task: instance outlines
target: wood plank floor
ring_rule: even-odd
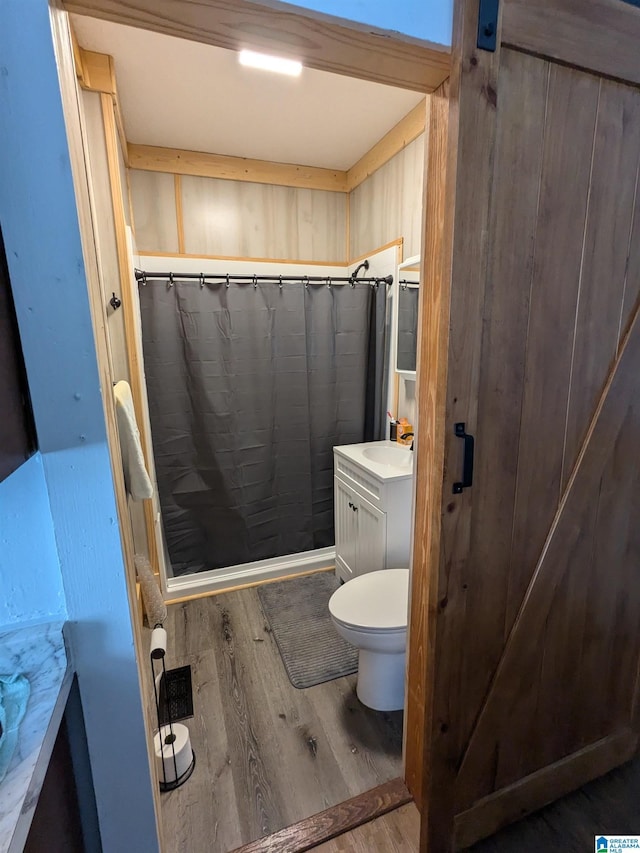
[[[255,589],[247,589],[169,607],[167,668],[191,664],[194,693],[194,717],[187,722],[197,760],[193,777],[182,787],[161,797],[166,853],[211,851],[225,853],[401,775],[402,713],[379,713],[365,708],[355,697],[355,675],[304,690],[295,690],[287,678],[277,647],[265,622]]]
[[[469,848],[467,853],[538,853],[543,850],[553,853],[583,853],[594,849],[594,836],[602,834],[621,834],[640,835],[640,759],[636,759],[534,814]],[[411,853],[419,852],[419,816],[415,805],[409,804],[333,840],[314,847],[314,853]]]

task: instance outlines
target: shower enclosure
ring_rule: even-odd
[[[227,276],[138,273],[143,347],[157,480],[167,548],[174,577],[312,551],[333,545],[333,445],[384,438],[388,353],[386,278],[257,275]]]

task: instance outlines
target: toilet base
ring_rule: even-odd
[[[360,649],[358,675],[356,692],[360,701],[369,708],[380,711],[391,711],[402,710],[404,706],[405,664],[405,652],[390,654],[368,651]]]

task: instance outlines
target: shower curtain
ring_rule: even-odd
[[[418,321],[419,287],[401,287],[398,294],[399,298],[398,307],[398,331],[396,361],[396,365],[399,370],[415,371],[417,362],[417,341]]]
[[[333,446],[383,438],[385,425],[383,393],[387,360],[386,287],[267,283],[201,284],[176,280],[173,285],[151,280],[139,287],[145,367],[157,478],[168,550],[174,576],[302,552],[333,545]]]

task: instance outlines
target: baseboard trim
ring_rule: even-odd
[[[236,849],[232,853],[302,853],[375,819],[413,800],[402,779],[398,778],[276,832]]]
[[[480,800],[469,809],[457,815],[454,820],[455,850],[462,850],[508,825],[570,793],[585,784],[603,775],[632,758],[638,748],[638,734],[626,728],[621,732],[607,737],[544,768]]]

